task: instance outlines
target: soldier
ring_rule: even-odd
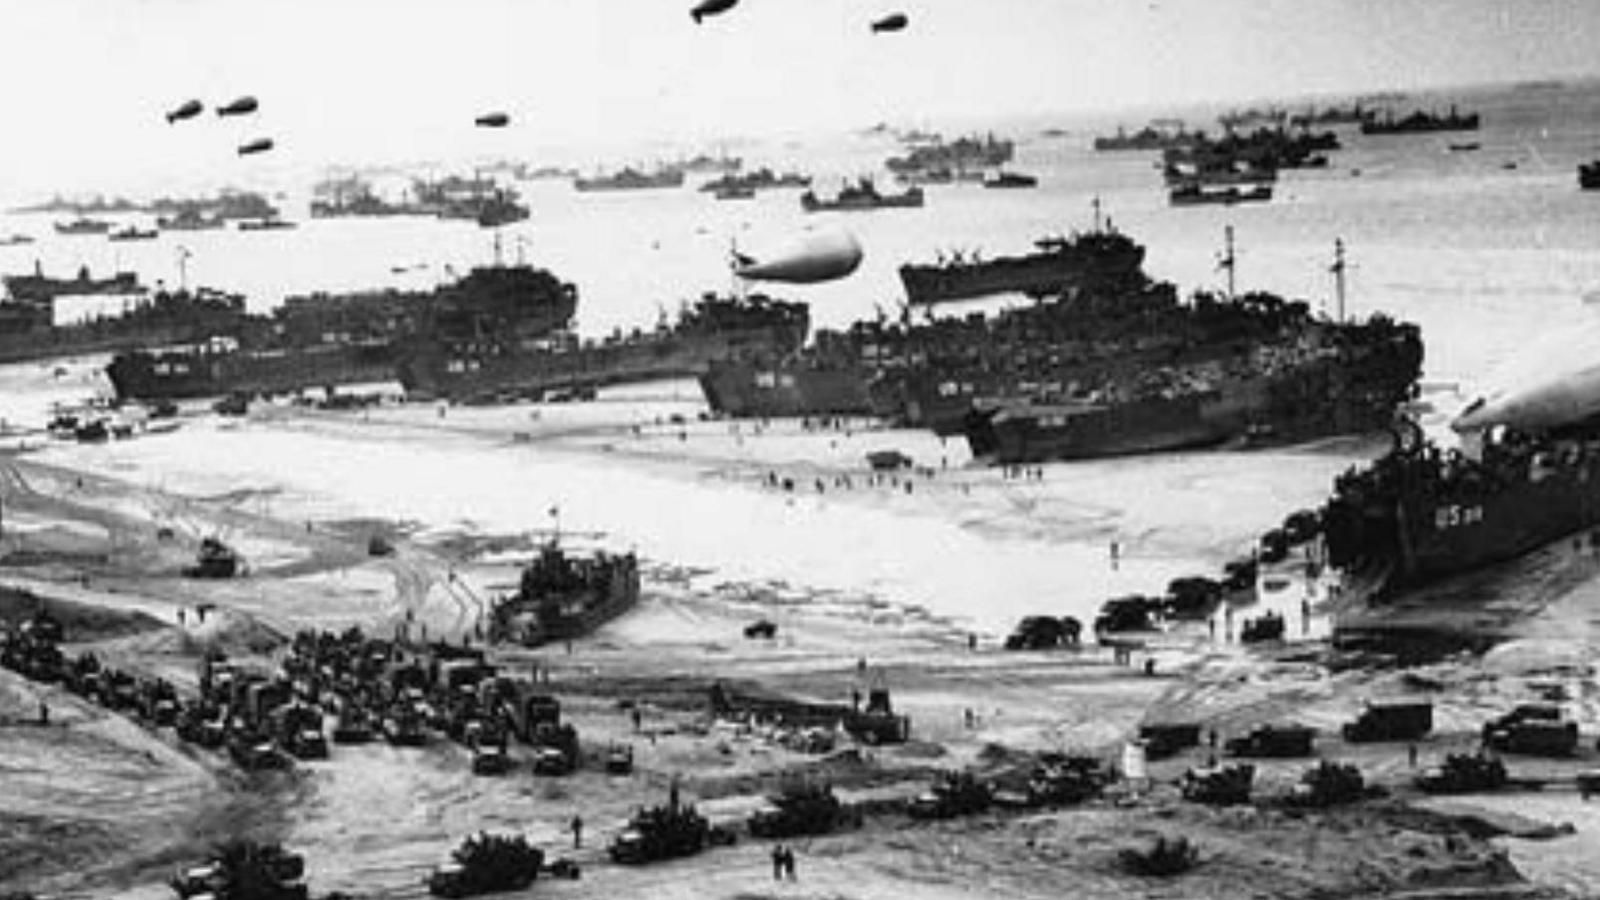
[[[773,847],[771,852],[773,867],[773,877],[776,882],[782,880],[784,868],[784,848],[782,844],[778,844]]]
[[[50,712],[48,704],[41,698],[39,702],[39,726],[48,726]]]
[[[583,821],[579,815],[575,814],[571,820],[570,827],[573,837],[574,845],[574,849],[581,849],[581,841],[583,825]]]

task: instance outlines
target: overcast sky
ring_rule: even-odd
[[[544,146],[614,145],[637,137],[695,142],[722,136],[862,127],[874,122],[919,123],[973,114],[1068,111],[1600,74],[1600,3],[1593,0],[750,0],[696,27],[688,0],[0,0],[0,195],[72,185],[73,176],[188,172],[500,152],[519,154]],[[161,113],[193,96],[213,106],[245,92],[259,97],[262,111],[250,119],[219,121],[209,109],[203,119],[168,127]],[[233,147],[255,136],[271,136],[280,147],[268,158],[237,159]],[[473,116],[493,108],[512,113],[514,124],[503,132],[474,129]],[[912,20],[904,33],[873,35],[868,23],[895,10]]]

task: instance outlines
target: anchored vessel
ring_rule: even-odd
[[[581,637],[632,608],[638,602],[640,590],[638,563],[635,554],[618,555],[600,551],[585,557],[569,556],[553,538],[522,572],[518,593],[494,603],[489,614],[488,632],[490,641],[519,643],[529,646]]]
[[[1083,281],[1125,277],[1140,270],[1146,248],[1120,233],[1098,228],[1069,238],[1049,237],[1035,241],[1036,252],[1021,257],[999,257],[988,261],[956,256],[933,265],[907,264],[900,267],[900,276],[910,304],[924,305],[1018,291],[1036,297],[1060,293]]]
[[[806,212],[829,211],[855,211],[885,208],[922,207],[924,200],[924,193],[920,187],[914,186],[899,194],[881,194],[870,178],[862,178],[854,185],[847,185],[831,200],[821,199],[809,189],[800,196],[801,208]]]
[[[1440,115],[1420,110],[1397,120],[1392,112],[1387,112],[1381,117],[1374,115],[1364,120],[1359,127],[1363,135],[1421,133],[1447,131],[1476,130],[1480,127],[1480,116],[1477,112],[1465,115],[1458,113],[1456,106],[1452,104],[1448,114]]]
[[[652,173],[648,173],[628,167],[610,176],[600,176],[592,178],[575,178],[573,182],[575,189],[581,192],[590,192],[614,190],[627,190],[682,187],[685,179],[684,172],[681,168],[665,168]]]
[[[587,390],[611,384],[701,375],[717,360],[767,354],[788,355],[803,345],[809,326],[809,310],[805,304],[774,299],[761,293],[738,298],[707,294],[682,310],[674,323],[663,322],[655,331],[618,334],[602,341],[582,341],[568,333],[524,336],[480,333],[453,340],[435,333],[421,333],[401,348],[397,374],[408,395],[468,400],[514,395],[538,397],[553,391]]]

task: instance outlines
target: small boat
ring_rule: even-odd
[[[717,187],[713,193],[714,198],[718,200],[753,199],[756,195],[756,189],[748,186],[731,184]]]
[[[1452,152],[1467,152],[1479,150],[1481,146],[1481,142],[1464,142],[1462,143],[1452,143],[1448,145],[1448,149]]]
[[[35,241],[31,235],[17,233],[0,237],[0,246],[15,246],[31,244]]]
[[[1204,190],[1199,184],[1191,183],[1173,188],[1169,194],[1169,204],[1173,206],[1186,206],[1216,204],[1227,205],[1250,202],[1262,202],[1271,201],[1273,194],[1273,186],[1269,184],[1258,184],[1248,190],[1242,190],[1236,186],[1231,186],[1218,190]]]

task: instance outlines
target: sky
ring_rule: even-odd
[[[1590,0],[746,0],[697,26],[689,15],[691,0],[0,0],[0,199],[126,177],[148,181],[205,173],[488,155],[531,156],[557,148],[623,147],[639,140],[708,145],[738,135],[788,135],[1018,113],[1063,113],[1593,75],[1600,74],[1600,4]],[[168,126],[162,114],[192,96],[214,107],[244,93],[259,97],[262,111],[251,118],[220,120],[210,110],[200,119]],[[897,10],[911,19],[900,34],[872,34],[870,21]],[[257,136],[275,140],[274,153],[240,160],[233,148]],[[491,109],[512,114],[505,130],[474,129],[472,118]]]

